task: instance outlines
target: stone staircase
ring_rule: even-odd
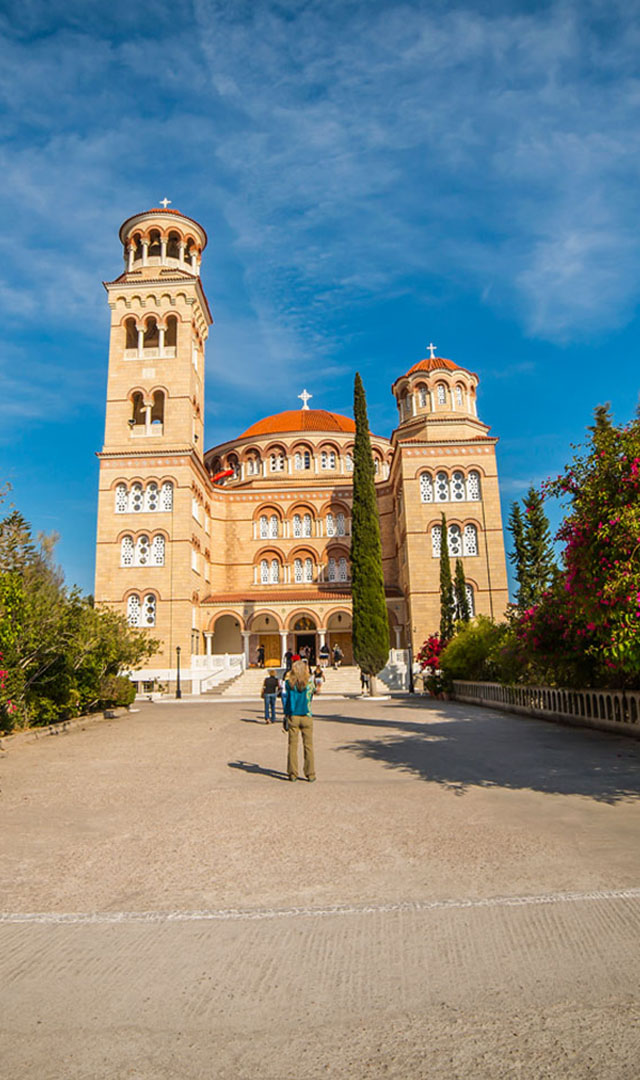
[[[259,699],[264,679],[267,673],[266,669],[250,668],[240,674],[206,691],[203,695],[208,697],[239,698],[252,698]],[[322,687],[322,696],[354,696],[361,694],[360,673],[358,667],[342,667],[336,670],[330,667],[324,670],[325,682]]]

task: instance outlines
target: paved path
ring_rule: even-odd
[[[181,1079],[285,1078],[592,1077],[636,1080],[640,1041],[638,1006],[640,747],[617,736],[567,728],[464,706],[393,700],[386,702],[317,702],[317,785],[284,780],[284,737],[279,728],[259,725],[257,708],[237,703],[148,705],[134,715],[12,749],[0,758],[3,834],[0,939],[0,1077]]]

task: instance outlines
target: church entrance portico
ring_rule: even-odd
[[[349,666],[353,664],[352,621],[351,613],[347,611],[339,611],[331,614],[327,621],[327,628],[326,639],[332,658],[334,649],[337,644],[343,653],[342,665]]]
[[[294,651],[303,658],[308,658],[310,664],[313,665],[317,662],[318,644],[317,639],[317,628],[315,620],[310,615],[302,615],[297,617],[293,621],[293,632],[295,648]],[[308,656],[304,656],[307,649],[308,651]]]

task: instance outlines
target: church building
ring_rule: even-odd
[[[124,613],[130,625],[147,628],[161,643],[161,649],[137,679],[149,689],[155,679],[174,686],[179,665],[184,689],[198,694],[234,677],[254,663],[261,644],[267,666],[280,666],[285,652],[308,646],[315,657],[323,644],[341,647],[346,665],[351,663],[350,530],[355,423],[349,416],[310,407],[311,395],[301,387],[302,406],[256,420],[233,440],[205,449],[203,424],[205,348],[212,317],[199,274],[207,240],[203,227],[165,204],[127,219],[120,229],[125,271],[105,284],[111,315],[105,434],[100,464],[95,600]],[[402,365],[391,390],[397,404],[398,424],[389,437],[372,435],[390,635],[390,662],[384,674],[395,687],[404,683],[409,655],[439,626],[439,555],[446,542],[453,562],[462,559],[472,612],[502,617],[509,602],[494,438],[477,414],[478,375],[430,348],[428,357]],[[442,511],[446,516],[446,536],[442,536]]]

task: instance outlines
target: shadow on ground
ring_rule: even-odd
[[[322,719],[346,726],[378,729],[378,736],[353,741],[336,748],[337,752],[353,754],[441,785],[458,795],[463,795],[470,787],[524,789],[554,794],[579,795],[609,804],[640,798],[640,747],[631,739],[587,729],[565,727],[544,721],[507,714],[497,714],[485,709],[404,699],[387,705],[384,719],[324,713]],[[420,715],[414,720],[401,719],[409,710]]]
[[[281,780],[290,780],[286,772],[265,768],[256,763],[240,760],[228,762],[228,767],[238,769],[249,773],[262,775]]]

